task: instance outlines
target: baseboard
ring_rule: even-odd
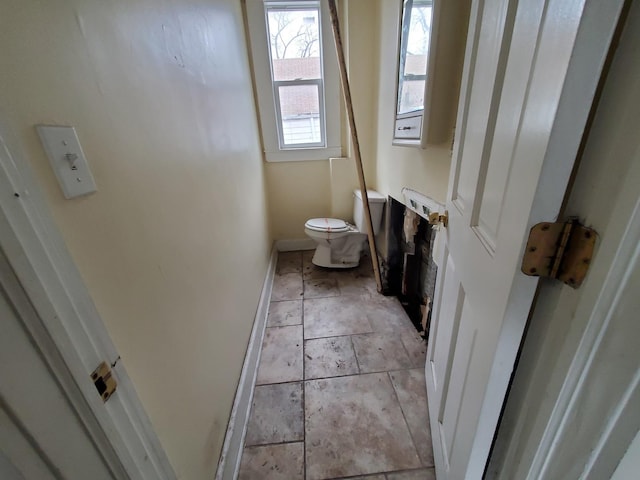
[[[276,245],[274,245],[267,270],[247,350],[230,417],[223,447],[216,474],[215,480],[233,480],[237,478],[255,386],[259,360],[266,324],[278,252]]]
[[[307,250],[311,250],[315,249],[317,245],[313,239],[309,238],[304,238],[300,239],[282,239],[275,242],[276,249],[280,252],[296,251]]]

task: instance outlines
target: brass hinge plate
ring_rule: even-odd
[[[115,391],[117,386],[117,383],[108,364],[104,361],[91,373],[91,378],[101,398],[105,402],[110,398]]]
[[[522,263],[522,272],[530,276],[539,276],[557,279],[574,288],[578,288],[582,283],[586,275],[593,256],[597,233],[592,229],[583,226],[574,220],[563,223],[559,222],[555,223],[544,222],[533,226],[530,233]]]

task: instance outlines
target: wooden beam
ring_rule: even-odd
[[[377,251],[366,186],[359,144],[356,127],[344,52],[335,0],[328,0],[333,33],[334,43],[336,48],[343,95],[344,99],[349,123],[354,155],[359,181],[364,210],[371,256],[378,292],[382,292],[382,284],[379,266]]]

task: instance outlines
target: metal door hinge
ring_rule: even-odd
[[[117,383],[113,376],[108,364],[103,361],[94,371],[91,375],[91,378],[99,394],[105,403],[112,395],[116,391]]]
[[[592,259],[597,233],[592,229],[582,226],[575,219],[564,222],[551,223],[545,222],[533,226],[530,232],[522,263],[522,272],[530,276],[539,276],[557,279],[574,288],[578,288],[582,283],[585,277]]]
[[[430,213],[428,218],[429,224],[434,225],[442,224],[445,228],[448,226],[448,212],[446,211],[443,213],[445,214],[441,214],[437,212]]]

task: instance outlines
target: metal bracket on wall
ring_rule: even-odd
[[[522,262],[522,272],[527,275],[553,278],[559,280],[573,288],[578,288],[582,283],[586,275],[592,259],[597,235],[596,231],[581,225],[573,219],[566,222],[559,222],[553,223],[545,222],[534,225],[531,229]]]

